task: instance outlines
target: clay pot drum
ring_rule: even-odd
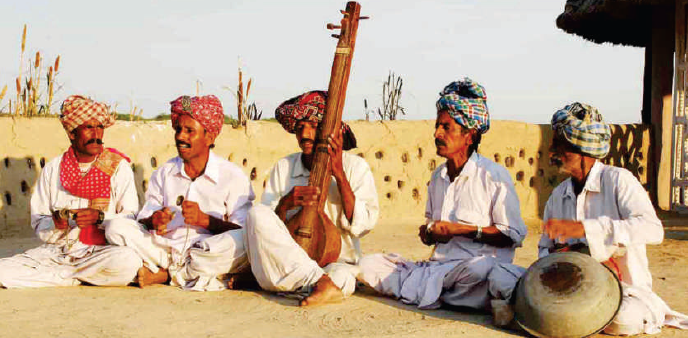
[[[600,331],[610,323],[620,308],[622,297],[621,284],[615,275],[606,267],[587,255],[575,252],[552,253],[540,259],[529,267],[517,286],[515,306],[515,318],[520,326],[536,337],[585,337]]]

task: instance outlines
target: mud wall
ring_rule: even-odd
[[[383,218],[422,218],[425,206],[427,184],[431,173],[444,160],[435,154],[433,134],[434,121],[401,121],[379,122],[351,121],[350,125],[357,136],[359,147],[350,151],[364,158],[370,165],[375,178]],[[40,118],[26,119],[0,118],[0,225],[0,238],[31,235],[29,223],[29,202],[31,193],[43,165],[66,150],[70,144],[58,120],[53,118]],[[493,121],[490,131],[484,137],[479,149],[480,153],[506,167],[511,174],[520,200],[523,217],[528,221],[535,221],[541,217],[544,206],[551,190],[565,178],[548,164],[548,149],[551,136],[549,125],[539,125],[510,121]],[[294,135],[286,133],[276,122],[251,121],[246,129],[234,129],[226,124],[213,152],[241,166],[249,177],[259,199],[272,165],[281,157],[299,150]],[[104,140],[107,146],[119,149],[131,158],[141,205],[149,177],[157,167],[176,155],[173,139],[173,131],[168,122],[120,122],[106,130]],[[612,152],[604,162],[627,168],[639,178],[643,184],[647,184],[647,164],[649,141],[649,129],[642,125],[613,125]]]

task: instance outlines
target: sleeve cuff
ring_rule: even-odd
[[[367,216],[368,212],[367,211],[365,202],[355,197],[355,202],[353,214],[351,223],[347,218],[343,211],[340,217],[340,227],[350,233],[355,237],[359,237],[363,235],[372,228],[368,226],[369,221]]]
[[[609,259],[618,248],[618,245],[614,242],[611,225],[611,220],[607,217],[602,217],[598,219],[591,219],[582,221],[585,231],[585,237],[589,247],[591,255],[594,259],[601,262]]]

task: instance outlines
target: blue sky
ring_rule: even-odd
[[[182,94],[195,94],[197,80],[202,83],[201,94],[216,94],[222,101],[227,115],[236,116],[236,100],[223,86],[237,87],[237,67],[240,61],[245,75],[254,80],[249,100],[255,102],[265,117],[271,117],[280,102],[308,90],[327,88],[335,44],[324,24],[339,22],[346,1],[318,0],[269,1],[265,0],[241,1],[122,0],[118,1],[26,0],[0,4],[4,19],[0,21],[0,87],[9,84],[10,96],[14,96],[13,84],[18,72],[22,25],[28,24],[27,58],[40,51],[50,63],[59,54],[61,58],[59,81],[64,86],[57,96],[58,101],[73,93],[84,94],[118,107],[119,111],[128,111],[132,105],[141,106],[146,117],[169,111],[169,101]],[[565,33],[556,27],[555,19],[563,11],[565,0],[455,0],[451,1],[363,0],[361,13],[372,18],[360,24],[344,115],[347,120],[364,118],[363,100],[367,99],[371,108],[381,105],[382,84],[390,70],[402,76],[404,81],[401,103],[407,111],[406,119],[435,119],[434,103],[440,90],[451,81],[467,76],[485,86],[492,118],[547,124],[554,111],[572,101],[582,101],[598,107],[607,120],[614,123],[639,123],[642,100],[643,49],[595,44]]]

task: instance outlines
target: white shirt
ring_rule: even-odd
[[[520,246],[527,233],[527,229],[521,217],[519,202],[513,183],[507,170],[503,167],[474,152],[469,158],[459,175],[451,182],[447,172],[446,162],[439,166],[433,173],[429,184],[425,216],[428,221],[442,221],[455,222],[481,227],[496,226],[499,231],[513,240],[514,246],[501,248],[478,242],[463,236],[454,236],[448,243],[438,243],[430,259],[439,261],[471,258],[479,256],[491,256],[503,263],[512,263],[516,247]]]
[[[156,211],[166,207],[175,213],[174,217],[167,225],[168,232],[163,237],[174,241],[185,240],[187,227],[181,212],[181,206],[177,206],[177,200],[179,196],[183,196],[185,200],[197,202],[201,211],[211,216],[244,227],[247,214],[255,197],[249,179],[238,166],[216,155],[211,151],[203,174],[192,181],[185,171],[183,161],[179,156],[170,160],[153,172],[145,195],[146,201],[138,216],[138,220],[148,218]],[[189,225],[189,232],[197,239],[198,235],[210,233],[207,229]]]
[[[584,188],[577,197],[574,192],[573,184],[570,178],[561,183],[552,193],[546,205],[543,220],[554,219],[561,219],[581,221],[585,229],[585,238],[569,240],[568,244],[581,243],[588,243],[592,257],[601,262],[613,257],[620,269],[623,281],[628,284],[651,289],[652,283],[646,252],[645,244],[658,244],[662,242],[664,233],[661,222],[657,217],[647,193],[637,179],[626,169],[605,165],[597,161],[589,172]],[[548,248],[554,247],[554,242],[544,234],[539,243],[539,257],[548,255]]]
[[[374,178],[366,161],[360,157],[344,152],[342,158],[344,173],[348,180],[355,197],[355,202],[352,222],[348,221],[344,212],[336,180],[332,177],[324,210],[325,213],[335,225],[341,229],[342,245],[339,262],[357,263],[361,256],[360,242],[359,238],[363,236],[373,229],[377,221],[379,214],[378,198],[375,186]],[[289,193],[296,186],[308,186],[310,171],[305,168],[301,160],[301,153],[294,153],[279,160],[272,169],[269,181],[262,195],[261,203],[274,210],[279,203],[280,199]],[[287,220],[297,213],[299,208],[287,211]]]
[[[62,230],[55,229],[51,211],[59,210],[64,208],[73,209],[87,208],[89,204],[88,199],[75,196],[65,190],[60,181],[60,166],[62,159],[62,155],[47,163],[42,170],[31,198],[31,225],[38,237],[46,243],[57,244],[63,243],[66,239]],[[116,218],[124,218],[135,219],[138,208],[138,200],[133,172],[128,161],[122,160],[111,177],[111,195],[108,207],[104,212],[105,220],[110,220]],[[70,231],[68,238],[75,241],[78,236],[78,231]],[[69,220],[73,230],[78,229],[73,221]]]

